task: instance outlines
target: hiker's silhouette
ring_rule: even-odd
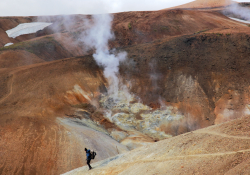
[[[90,164],[91,158],[91,154],[89,149],[85,148],[86,155],[87,165],[89,166],[89,170],[93,169],[92,168]]]

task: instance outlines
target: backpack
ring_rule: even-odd
[[[90,151],[90,155],[91,159],[94,159],[96,155],[96,152],[92,151],[91,153]]]

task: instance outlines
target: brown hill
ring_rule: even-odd
[[[19,24],[21,23],[25,23],[34,22],[35,20],[35,18],[33,17],[1,17],[0,22],[0,35],[1,39],[0,43],[0,47],[3,47],[5,44],[10,43],[15,43],[26,40],[32,38],[36,37],[35,36],[34,34],[28,35],[23,36],[15,38],[16,39],[10,38],[9,38],[6,32],[6,31],[15,27]]]
[[[131,12],[114,14],[113,30],[117,38],[109,43],[110,48],[114,48],[118,51],[127,51],[129,57],[120,67],[120,78],[137,97],[127,106],[123,104],[112,106],[112,98],[108,97],[105,101],[108,84],[103,75],[103,68],[98,66],[91,55],[92,51],[87,50],[80,39],[81,33],[87,26],[82,26],[84,18],[91,18],[90,16],[76,15],[69,18],[74,20],[70,25],[60,17],[38,19],[46,22],[53,21],[53,25],[35,34],[30,38],[26,37],[21,41],[0,50],[0,90],[0,146],[1,150],[0,174],[60,174],[81,166],[86,165],[84,147],[96,149],[98,155],[95,161],[100,161],[143,145],[149,145],[151,154],[159,154],[151,150],[173,144],[165,149],[163,155],[174,157],[179,160],[192,158],[197,156],[186,156],[193,152],[198,153],[190,146],[198,144],[202,159],[197,159],[197,164],[202,164],[201,161],[210,162],[212,158],[202,155],[206,153],[213,156],[224,155],[223,151],[227,152],[224,156],[235,156],[235,150],[245,150],[248,143],[242,137],[235,147],[240,146],[245,149],[236,149],[228,139],[234,137],[222,135],[224,140],[223,145],[230,145],[218,151],[214,148],[207,149],[211,139],[219,145],[219,140],[217,136],[200,133],[193,133],[150,144],[153,142],[229,120],[248,115],[249,93],[249,62],[248,58],[250,49],[249,40],[249,28],[216,12],[193,11],[187,10],[165,10],[154,12]],[[116,167],[93,171],[98,174],[101,170],[105,174],[123,172],[120,162]],[[239,159],[227,158],[223,172],[234,171],[230,163]],[[138,159],[148,161],[146,148],[139,148]],[[181,142],[187,146],[182,155],[178,147]],[[187,161],[184,167],[189,164],[190,169],[181,169],[180,173],[193,168],[194,164]],[[137,155],[136,150],[125,155],[129,159]],[[110,106],[112,121],[107,117],[106,111]],[[211,170],[205,168],[196,170],[206,174]],[[146,170],[144,162],[138,171]],[[238,158],[244,162],[248,154]],[[136,173],[128,169],[125,174]],[[221,167],[213,169],[217,174]],[[214,128],[221,128],[226,125],[219,125]],[[182,166],[177,161],[176,166]],[[1,28],[6,30],[10,26]],[[232,127],[237,125],[232,122]],[[126,163],[125,167],[131,166]],[[176,146],[176,150],[171,148]],[[234,132],[229,135],[238,133]]]
[[[1,153],[1,174],[59,174],[80,166],[85,165],[85,156],[84,147],[90,147],[98,152],[97,161],[117,154],[127,150],[127,148],[110,138],[105,130],[90,122],[95,128],[95,130],[85,126],[87,124],[76,119],[70,119],[56,118],[60,115],[66,117],[70,112],[68,103],[65,98],[67,90],[72,89],[76,83],[84,89],[90,89],[98,92],[99,83],[105,82],[100,71],[93,60],[87,59],[84,60],[79,58],[34,65],[27,67],[20,67],[16,69],[4,72],[1,76],[6,81],[1,81],[1,123],[1,141],[0,148],[5,151]],[[92,80],[87,82],[82,79]]]
[[[196,33],[196,32],[218,28],[233,28],[239,24],[231,20],[217,12],[189,11],[191,10],[163,10],[161,11],[129,12],[114,14],[114,19],[112,25],[112,30],[114,31],[116,38],[114,42],[110,42],[110,47],[120,47],[148,42],[150,42],[156,39],[169,38],[177,36]],[[91,17],[81,15],[83,16],[72,16],[67,18],[68,20],[62,20],[54,22],[54,25],[46,28],[41,32],[38,36],[49,35],[63,31],[63,33],[58,36],[62,36],[65,38],[61,41],[70,40],[74,44],[79,44],[79,40],[81,40],[81,32],[87,28],[84,25],[84,19],[88,19]],[[49,18],[39,19],[44,22],[53,22],[53,20]],[[69,24],[66,23],[70,19],[71,23]],[[69,44],[66,48],[71,46]]]
[[[162,10],[164,11],[148,12],[130,12],[114,14],[113,26],[113,30],[116,36],[115,40],[110,42],[110,48],[119,47],[123,47],[129,45],[133,45],[153,41],[157,39],[168,38],[189,34],[198,33],[218,28],[220,29],[228,29],[237,27],[240,23],[233,21],[221,14],[216,12],[191,11],[189,10]],[[63,16],[42,18],[39,18],[35,20],[46,22],[51,22],[55,24],[46,28],[42,31],[37,32],[35,35],[41,37],[36,37],[27,41],[24,39],[19,43],[8,47],[2,48],[2,50],[15,49],[13,50],[22,49],[34,53],[43,59],[49,61],[76,56],[91,54],[91,52],[87,52],[82,43],[81,34],[87,28],[84,25],[84,19],[91,18],[88,16],[81,15],[77,16],[71,16],[64,20]],[[67,23],[70,19],[71,23]]]
[[[250,172],[249,166],[250,152],[249,148],[250,144],[249,140],[250,138],[249,127],[250,117],[247,117],[239,119],[233,121],[188,133],[169,139],[164,140],[144,147],[139,148],[124,154],[93,164],[94,170],[88,171],[86,166],[81,168],[76,169],[64,174],[65,175],[72,175],[89,174],[93,175],[98,174],[104,175],[127,174],[149,175],[154,174],[162,175],[167,174],[173,175],[178,174],[224,174],[230,175],[239,174],[249,174]]]
[[[193,1],[189,3],[174,7],[172,8],[184,8],[201,9],[218,8],[227,6],[231,4],[232,3],[234,3],[234,1],[230,0],[197,0]]]

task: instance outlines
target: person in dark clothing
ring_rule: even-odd
[[[86,147],[85,149],[86,155],[87,159],[86,157],[87,163],[88,167],[89,165],[89,170],[93,169],[92,168],[90,164],[91,159],[91,155],[90,150],[89,151]]]

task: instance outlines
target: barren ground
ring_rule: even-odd
[[[116,39],[109,42],[110,49],[114,48],[118,51],[126,51],[128,55],[127,61],[120,64],[120,79],[140,101],[132,101],[128,109],[119,108],[112,110],[112,116],[128,116],[129,120],[122,118],[117,123],[109,121],[105,115],[105,109],[100,102],[102,95],[106,94],[108,85],[103,75],[103,68],[97,65],[92,56],[93,50],[87,50],[81,40],[81,32],[90,26],[83,26],[83,20],[92,16],[80,15],[71,15],[67,21],[61,16],[39,18],[35,17],[12,17],[0,18],[0,46],[12,41],[14,45],[0,48],[0,156],[0,174],[60,174],[86,165],[84,147],[91,148],[97,151],[94,167],[88,174],[249,174],[249,120],[249,91],[250,83],[249,79],[250,31],[247,25],[232,20],[215,10],[196,10],[175,9],[151,12],[127,12],[115,14],[112,26]],[[54,24],[35,34],[21,36],[15,39],[8,38],[5,31],[14,27],[20,23],[32,21],[54,22]],[[168,116],[175,118],[170,122],[160,123],[152,113],[160,113],[163,105],[165,111],[169,111]],[[142,123],[158,124],[150,134],[148,128],[138,124]],[[73,171],[68,174],[86,174],[88,168],[84,167]],[[162,135],[155,135],[151,133],[161,133],[169,138],[164,140]],[[134,106],[136,111],[133,115],[129,115]],[[122,121],[124,126],[116,124]],[[180,120],[176,119],[180,115]]]

